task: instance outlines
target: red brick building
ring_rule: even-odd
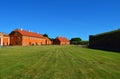
[[[48,38],[43,36],[40,34],[36,33],[23,30],[17,29],[13,31],[9,34],[10,36],[10,45],[19,45],[23,46],[34,45],[49,45],[53,43],[48,39]]]
[[[58,37],[53,40],[53,44],[58,45],[69,45],[70,43],[70,42],[67,38],[63,37]]]
[[[45,37],[44,37],[46,40],[46,45],[52,45],[52,42],[49,38]]]
[[[4,34],[0,32],[0,46],[8,46],[10,43],[10,38],[8,34]]]

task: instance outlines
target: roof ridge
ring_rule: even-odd
[[[44,36],[35,32],[31,32],[26,30],[17,29],[13,31],[17,31],[24,36],[30,36],[34,37],[43,38]]]

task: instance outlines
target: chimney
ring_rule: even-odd
[[[38,34],[40,33],[38,32],[37,32]]]
[[[22,31],[24,29],[21,28],[20,30]]]

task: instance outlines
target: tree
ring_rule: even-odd
[[[82,41],[81,40],[80,45],[88,45],[89,43],[89,41]]]
[[[50,38],[51,42],[52,41],[56,38]]]
[[[43,36],[49,38],[48,34],[43,34]]]
[[[49,38],[52,42],[54,39],[55,38],[51,38],[47,35],[49,34],[43,34],[43,36]]]
[[[79,45],[82,40],[82,39],[78,37],[79,38],[71,38],[70,43],[74,45]]]

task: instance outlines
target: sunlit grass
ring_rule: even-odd
[[[75,46],[32,46],[30,47],[12,47],[0,48],[0,79],[120,79],[120,53],[111,52],[96,50],[84,48],[82,48]]]

